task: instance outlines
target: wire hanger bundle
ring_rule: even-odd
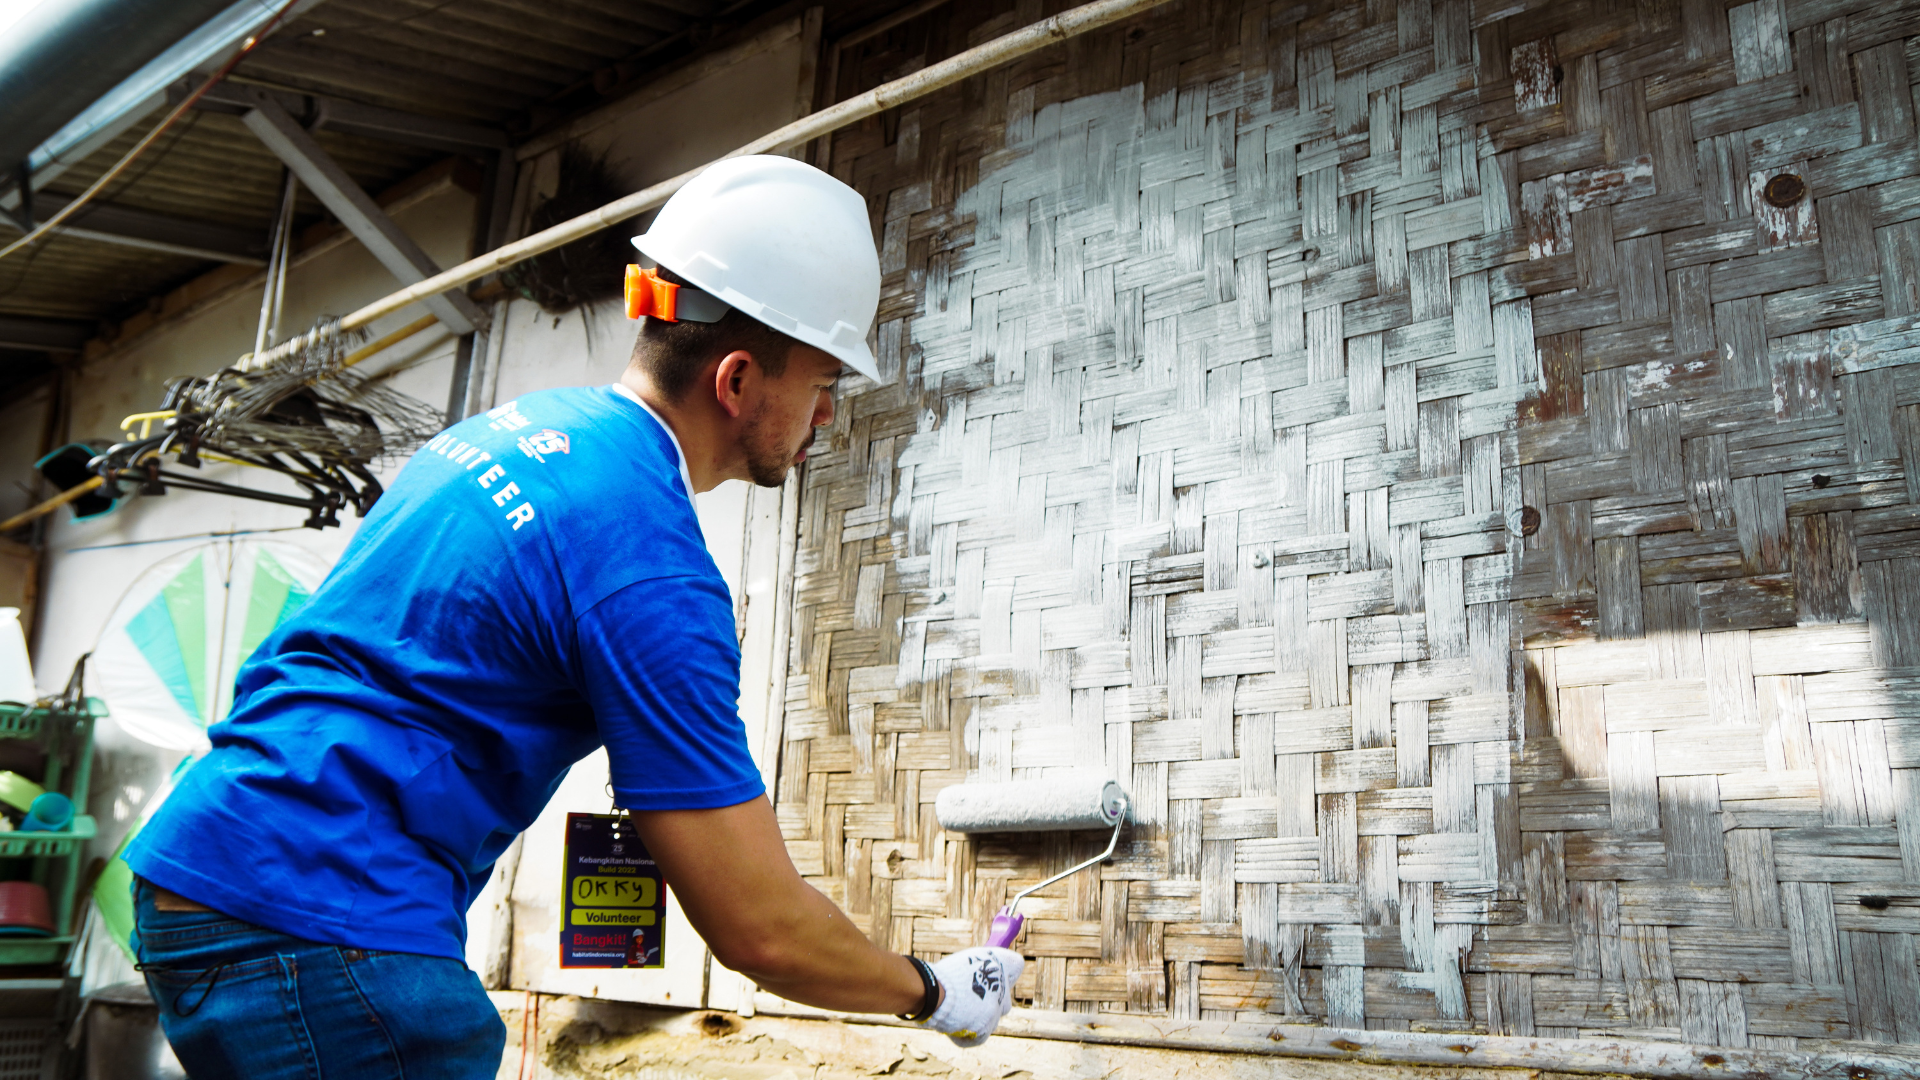
[[[162,494],[170,486],[307,508],[309,528],[339,524],[338,510],[350,506],[363,517],[383,491],[369,467],[407,454],[424,444],[444,425],[444,415],[425,403],[350,370],[347,356],[365,334],[341,331],[338,318],[328,317],[296,340],[299,348],[256,370],[224,369],[208,377],[187,377],[170,382],[162,410],[128,418],[142,429],[89,463],[110,497],[124,493],[119,484],[132,483],[143,494]],[[177,465],[197,470],[208,460],[267,469],[287,477],[307,493],[301,496],[223,483],[164,467],[169,456]]]

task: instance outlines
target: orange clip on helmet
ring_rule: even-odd
[[[661,279],[655,270],[642,268],[636,264],[628,263],[625,269],[624,290],[627,318],[651,317],[670,322],[676,321],[677,294],[679,286]]]
[[[866,200],[845,183],[805,163],[775,155],[742,155],[710,164],[666,201],[644,234],[632,240],[639,253],[673,279],[687,283],[674,299],[676,321],[718,321],[730,310],[831,355],[877,383],[886,381],[866,340],[876,315],[882,277]]]

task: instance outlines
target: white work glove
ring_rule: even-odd
[[[942,1003],[924,1023],[928,1028],[947,1034],[958,1047],[969,1048],[981,1045],[1011,1008],[1011,993],[1024,968],[1024,958],[1011,950],[989,947],[975,947],[953,954],[930,967],[944,993]]]

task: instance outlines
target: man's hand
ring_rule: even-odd
[[[941,1005],[925,1023],[927,1027],[946,1034],[960,1047],[969,1048],[981,1045],[1011,1008],[1011,990],[1023,971],[1025,960],[1018,954],[1003,948],[975,947],[952,955],[931,966],[944,994]]]
[[[787,999],[827,1009],[873,1013],[914,1013],[922,1007],[925,990],[918,972],[906,957],[879,949],[834,904],[802,879],[788,856],[772,806],[763,797],[731,807],[710,810],[636,811],[632,815],[649,850],[694,926],[722,964],[749,977],[760,986]]]

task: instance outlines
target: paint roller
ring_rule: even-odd
[[[1112,828],[1111,838],[1104,852],[1019,892],[994,918],[987,944],[1007,949],[1018,935],[1025,920],[1014,910],[1022,899],[1077,872],[1105,861],[1114,853],[1131,801],[1117,782],[1097,778],[962,784],[942,789],[935,800],[935,814],[943,828],[957,832],[1037,832]]]

